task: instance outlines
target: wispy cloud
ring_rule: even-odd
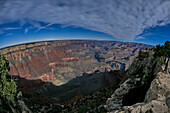
[[[170,23],[170,0],[1,0],[4,2],[0,2],[0,24],[11,22],[20,21],[22,20],[43,22],[49,24],[51,23],[56,24],[62,24],[66,26],[75,26],[102,32],[109,34],[116,38],[121,39],[126,39],[131,40],[135,39],[135,36],[141,34],[145,28],[146,29],[150,27],[166,25],[166,24]],[[46,29],[46,26],[43,27],[37,23],[33,24],[38,28],[36,32],[42,29]],[[24,32],[26,33],[29,31],[27,30]]]
[[[24,31],[25,34],[27,34],[30,29],[34,29],[34,27],[30,26],[31,27],[26,27]]]
[[[26,35],[29,29],[27,27],[25,30],[25,33]]]
[[[21,27],[6,27],[8,28],[3,28],[3,30],[14,30],[21,29]]]
[[[42,29],[44,29],[54,24],[52,23],[49,24],[45,26],[39,27],[35,32],[35,33],[41,30]]]
[[[5,36],[9,36],[13,35],[13,33],[9,33]]]
[[[137,40],[146,39],[146,38],[142,36],[139,36],[135,38]]]

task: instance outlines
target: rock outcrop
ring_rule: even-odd
[[[170,96],[170,74],[166,74],[162,72],[160,72],[156,75],[158,76],[153,80],[149,89],[146,94],[145,99],[143,103],[138,103],[131,106],[125,106],[120,110],[115,111],[115,113],[124,113],[128,112],[135,113],[166,113],[170,112],[169,110],[168,112],[168,106],[169,102],[166,102],[167,100]]]
[[[24,101],[20,99],[16,100],[13,100],[0,97],[0,112],[3,113],[31,113],[33,112],[29,109],[28,108],[24,102]]]
[[[151,51],[143,51],[134,61],[130,67],[127,71],[127,76],[128,77],[124,78],[124,81],[116,91],[112,94],[111,98],[108,98],[105,107],[108,111],[116,113],[128,113],[126,112],[135,113],[168,113],[168,106],[169,102],[168,98],[170,98],[170,74],[168,73],[164,73],[163,71],[165,66],[163,63],[164,59],[162,58],[154,57],[153,54],[155,54]]]

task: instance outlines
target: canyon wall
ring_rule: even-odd
[[[128,42],[102,41],[78,41],[61,41],[39,42],[19,45],[6,48],[0,50],[0,54],[3,54],[9,60],[11,69],[10,72],[11,75],[18,76],[28,79],[40,79],[46,82],[52,82],[56,85],[61,85],[78,76],[81,76],[84,72],[88,73],[99,72],[103,72],[106,70],[119,70],[125,71],[131,64],[133,60],[138,54],[138,52],[146,47],[152,47],[147,45],[135,43]]]

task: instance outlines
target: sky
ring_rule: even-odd
[[[143,43],[152,45],[163,44],[165,41],[170,40],[170,0],[0,0],[0,48],[23,43],[29,42],[49,40],[69,40],[73,39],[90,40],[104,40],[125,41]]]

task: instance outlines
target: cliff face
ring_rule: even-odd
[[[153,57],[153,52],[151,51],[143,51],[134,61],[130,67],[127,71],[127,78],[124,78],[124,81],[116,91],[112,94],[111,98],[108,98],[108,99],[105,106],[107,110],[112,112],[119,113],[124,113],[128,112],[135,113],[168,113],[168,106],[169,102],[168,98],[170,97],[170,74],[162,72],[166,66],[162,63],[164,62],[164,58],[158,58]]]
[[[170,103],[168,98],[170,98],[170,78],[170,74],[166,74],[162,72],[159,72],[157,75],[157,76],[152,82],[150,87],[145,96],[145,98],[144,102],[140,103],[137,103],[131,106],[125,106],[120,110],[116,110],[115,113],[124,113],[128,112],[135,113],[169,113],[170,111],[170,109],[168,112],[168,106]]]
[[[131,64],[133,60],[138,54],[139,50],[143,49],[148,46],[143,44],[129,43],[118,42],[110,41],[54,41],[50,42],[40,42],[29,44],[25,44],[11,47],[0,50],[0,54],[4,54],[9,61],[11,69],[10,74],[15,76],[19,76],[27,79],[40,79],[46,82],[52,82],[56,85],[61,85],[76,77],[77,76],[81,76],[84,72],[88,73],[92,73],[97,71],[102,72],[106,70],[112,70],[119,69],[123,71],[127,69]]]

